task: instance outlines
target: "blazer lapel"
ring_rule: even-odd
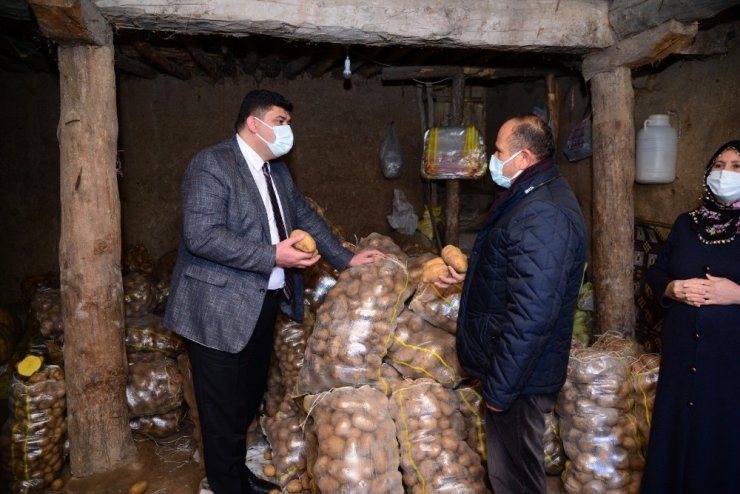
[[[237,170],[240,176],[244,182],[248,191],[247,197],[243,199],[250,201],[252,205],[249,209],[260,210],[259,218],[265,237],[269,240],[271,237],[267,211],[253,176],[234,136],[231,141],[231,149],[234,154],[234,158]]]

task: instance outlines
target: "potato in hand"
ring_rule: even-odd
[[[295,229],[290,233],[290,238],[294,238],[302,234],[306,236],[302,239],[293,245],[297,249],[307,253],[313,254],[317,252],[317,248],[316,243],[312,236],[308,233],[304,231],[299,229]]]

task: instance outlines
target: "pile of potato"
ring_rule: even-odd
[[[180,336],[164,328],[162,324],[162,318],[153,314],[148,314],[142,317],[132,318],[126,318],[125,323],[126,334],[125,343],[127,352],[138,352],[142,351],[151,352],[158,352],[170,357],[176,358],[181,353],[185,350],[184,342]]]
[[[401,468],[406,492],[414,494],[438,493],[475,494],[486,493],[485,474],[480,457],[465,441],[465,422],[459,408],[458,398],[454,391],[431,380],[422,379],[394,392],[390,400],[390,411],[396,426],[396,433],[401,453]]]
[[[427,262],[437,257],[432,252],[426,252],[415,256],[409,256],[407,260],[407,268],[409,275],[411,286],[418,286],[422,281],[424,267]]]
[[[381,388],[379,388],[386,396],[390,396],[397,388],[407,381],[405,377],[394,367],[385,361],[384,361],[381,367],[382,384],[385,385]]]
[[[543,461],[545,472],[549,475],[558,475],[563,471],[564,465],[566,460],[562,441],[559,430],[559,418],[553,411],[545,415],[544,452],[544,457]]]
[[[398,318],[397,326],[386,359],[392,365],[404,376],[412,379],[423,378],[430,378],[450,388],[457,386],[463,380],[464,372],[457,358],[455,342],[455,336],[426,322],[422,317],[412,311],[404,311]]]
[[[295,389],[299,373],[303,366],[306,346],[313,327],[315,318],[314,313],[307,307],[304,311],[304,321],[299,324],[281,313],[278,316],[275,327],[274,352],[274,358],[277,362],[282,388],[292,393]]]
[[[461,288],[459,285],[453,285],[448,288],[443,290],[430,283],[421,283],[418,287],[415,293],[409,303],[409,309],[420,315],[423,319],[437,327],[445,330],[455,335],[460,302]]]
[[[281,402],[279,411],[273,416],[263,415],[260,420],[260,424],[271,449],[272,455],[272,462],[276,471],[274,477],[278,484],[289,492],[300,492],[302,488],[300,478],[306,470],[306,456],[303,426],[307,415],[296,402],[287,395]]]
[[[409,257],[390,237],[374,232],[363,238],[357,243],[357,250],[370,249],[375,249],[379,250],[385,254],[405,263]]]
[[[163,414],[181,406],[183,402],[183,377],[176,360],[155,352],[143,352],[139,353],[129,354],[129,366],[128,383],[126,389],[126,397],[130,415],[134,417],[157,415]]]
[[[29,330],[33,331],[37,329],[45,339],[53,339],[63,342],[64,334],[64,324],[62,319],[61,302],[61,294],[59,289],[41,288],[35,292],[30,308],[28,324]]]
[[[465,422],[466,441],[471,448],[480,456],[482,465],[486,465],[487,453],[485,427],[485,408],[482,396],[479,387],[462,386],[455,389],[459,402],[459,409]]]
[[[161,414],[156,415],[135,417],[130,419],[129,423],[131,430],[154,438],[163,438],[168,436],[178,429],[185,415],[185,411],[183,407],[179,407],[175,409]]]
[[[556,411],[560,418],[560,431],[565,452],[568,459],[562,476],[566,493],[612,494],[621,493],[633,494],[638,492],[644,461],[640,451],[639,436],[634,419],[629,412],[632,406],[629,372],[630,361],[618,352],[589,348],[572,348],[569,361],[568,376],[558,398]]]
[[[130,273],[135,272],[143,274],[151,274],[154,269],[154,262],[148,250],[144,244],[139,243],[128,248],[122,257],[122,268],[125,273]]]
[[[333,288],[340,273],[322,258],[307,271],[304,276],[305,279],[304,298],[306,302],[314,311],[320,307],[329,291]]]
[[[370,385],[357,388],[343,387],[317,395],[305,396],[304,409],[308,410],[310,432],[315,449],[307,456],[314,486],[320,493],[331,494],[339,493],[368,494],[400,494],[404,493],[399,465],[399,454],[394,423],[389,412],[389,399]]]
[[[405,264],[392,257],[386,257],[364,265],[352,267],[343,271],[317,312],[315,326],[307,345],[304,363],[299,375],[299,393],[316,393],[343,386],[380,385],[382,381],[380,370],[383,358],[386,354],[396,323],[396,319],[403,309],[405,300],[410,294],[408,275]]]
[[[134,272],[123,276],[124,302],[125,317],[130,318],[141,317],[150,313],[154,310],[157,305],[158,300],[154,282],[150,276],[140,273]]]
[[[649,439],[649,433],[658,380],[660,367],[660,355],[653,353],[647,353],[640,356],[636,361],[632,363],[630,371],[633,392],[634,408],[634,414],[640,434],[642,448],[644,453],[646,453]]]
[[[59,366],[46,365],[28,377],[23,377],[14,372],[9,390],[9,402],[10,414],[0,437],[0,451],[2,455],[2,466],[12,494],[33,494],[46,492],[49,485],[58,480],[65,460],[66,453],[64,445],[67,427],[66,416],[66,390],[63,370]]]

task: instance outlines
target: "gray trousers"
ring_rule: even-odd
[[[547,494],[546,476],[544,468],[544,447],[543,440],[545,428],[545,415],[553,410],[557,397],[556,393],[544,395],[521,395],[515,400],[510,408],[502,412],[496,412],[486,409],[486,422],[487,460],[488,472],[494,494]]]

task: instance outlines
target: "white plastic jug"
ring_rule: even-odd
[[[674,182],[676,173],[677,137],[676,129],[671,128],[669,114],[655,114],[649,116],[644,122],[643,128],[638,131],[636,141],[636,182],[646,184],[662,184]]]

